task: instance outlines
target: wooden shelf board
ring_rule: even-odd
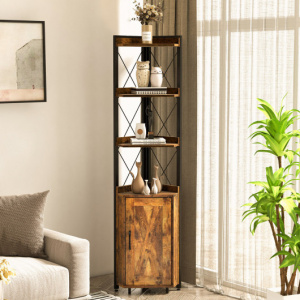
[[[116,145],[119,147],[123,147],[140,148],[144,148],[163,147],[170,147],[172,148],[177,147],[180,145],[178,137],[164,137],[166,140],[166,144],[137,144],[131,144],[130,142],[130,138],[134,137],[132,136],[130,137],[121,137],[117,138]]]
[[[119,94],[118,97],[138,97],[142,98],[149,97],[147,98],[152,97],[171,97],[175,98],[179,97],[179,94],[145,94],[141,95],[131,94]]]
[[[168,88],[167,90],[167,94],[145,94],[139,95],[135,94],[131,94],[131,88],[117,88],[116,91],[116,97],[137,97],[141,98],[146,97],[171,97],[175,98],[180,97],[180,88]]]
[[[126,192],[118,193],[119,195],[123,195],[128,197],[143,198],[158,198],[170,196],[176,195],[178,194],[174,192],[162,191],[160,193],[147,195],[141,194],[134,194],[134,193],[130,191],[131,192]]]
[[[130,43],[126,44],[122,43],[116,43],[116,46],[121,47],[180,47],[180,44],[176,43],[172,44],[168,43],[154,43],[150,44],[136,43]]]
[[[179,186],[171,185],[163,185],[162,190],[160,193],[156,194],[145,195],[143,194],[134,194],[131,190],[131,185],[127,185],[123,186],[120,186],[116,187],[116,190],[117,194],[122,195],[135,197],[140,198],[140,197],[145,198],[149,197],[150,198],[157,197],[170,196],[179,194]]]
[[[150,144],[144,145],[128,144],[121,144],[117,145],[120,147],[126,147],[143,148],[160,147],[178,147],[179,145],[180,144],[175,144],[168,143],[164,144]]]
[[[116,40],[116,46],[119,47],[180,47],[180,37],[171,37],[153,36],[153,42],[152,44],[148,44],[142,43],[142,39],[140,35],[135,37],[117,37]]]
[[[122,287],[123,288],[150,288],[148,289],[155,288],[175,288],[177,286],[177,282],[176,284],[166,285],[126,285],[120,284],[118,285]]]

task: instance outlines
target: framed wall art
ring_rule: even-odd
[[[46,102],[46,72],[45,49],[45,25],[44,21],[27,21],[5,20],[0,20],[0,103],[36,102]]]

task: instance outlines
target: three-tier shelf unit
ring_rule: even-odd
[[[180,289],[181,283],[180,279],[179,256],[180,249],[179,242],[179,194],[181,167],[180,148],[181,124],[181,104],[180,97],[182,92],[180,88],[181,82],[181,36],[153,36],[153,44],[143,44],[140,36],[113,36],[113,62],[114,80],[113,84],[114,134],[114,247],[114,287],[117,292],[119,287],[128,288],[128,293],[131,294],[131,288],[165,288],[167,293],[170,287]],[[128,164],[120,151],[121,147],[140,147],[139,157],[142,163],[142,178],[151,180],[151,160],[153,160],[153,148],[160,147],[162,152],[169,147],[174,149],[175,153],[171,160],[175,161],[176,182],[171,184],[169,179],[164,183],[161,193],[146,195],[132,193],[131,186],[120,181],[120,164],[124,163],[128,173],[135,168],[135,164]],[[131,88],[120,84],[119,67],[124,67],[133,84],[136,70],[135,65],[131,68],[127,67],[120,53],[120,47],[139,47],[141,51],[137,60],[150,61],[150,70],[152,65],[160,65],[155,55],[157,47],[162,51],[172,48],[173,57],[162,68],[164,79],[168,84],[167,95],[154,94],[139,95],[131,94]],[[164,136],[166,144],[160,145],[154,144],[134,145],[130,144],[130,137],[125,132],[125,136],[120,136],[120,114],[124,115],[131,130],[135,126],[126,115],[120,104],[121,96],[130,101],[130,97],[140,98],[140,106],[141,122],[148,124],[148,115],[145,108],[152,107],[165,128],[171,113],[176,113],[176,126],[177,136]],[[167,120],[163,120],[158,108],[154,107],[153,99],[159,97],[158,101],[174,101],[175,105],[169,114],[165,116]],[[160,163],[156,154],[155,157],[163,174],[167,174],[167,169],[172,161]],[[176,86],[171,86],[167,78],[167,73],[173,63],[172,76]],[[160,132],[154,132],[154,136],[158,136]],[[127,102],[122,99],[122,105]]]

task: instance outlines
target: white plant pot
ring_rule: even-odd
[[[267,300],[300,300],[300,294],[296,294],[292,295],[282,296],[280,293],[281,288],[270,288],[272,289],[267,289]],[[297,288],[294,288],[294,293],[296,289]]]

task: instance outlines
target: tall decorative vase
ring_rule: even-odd
[[[141,62],[137,61],[137,68],[136,75],[138,86],[139,87],[148,87],[150,78],[150,72],[149,68],[150,64],[150,61],[143,61]]]
[[[162,85],[163,80],[163,76],[162,69],[159,67],[152,67],[151,70],[151,74],[150,79],[152,88],[153,87],[161,87]]]
[[[130,171],[131,176],[132,174],[133,179],[131,187],[132,188],[132,192],[136,194],[142,194],[144,190],[144,183],[143,179],[141,175],[141,170],[142,162],[136,162],[137,169],[138,169],[136,178],[135,176],[134,178],[134,174]]]
[[[0,279],[0,300],[3,300],[4,298],[3,283],[2,279],[1,281]]]
[[[158,167],[156,164],[154,167],[155,171],[155,175],[153,179],[151,184],[151,188],[153,187],[154,183],[154,179],[156,179],[156,184],[158,191],[158,193],[162,191],[162,185],[158,175]]]
[[[146,195],[150,195],[150,189],[148,185],[148,180],[145,180],[145,184],[143,194]]]
[[[147,44],[152,44],[152,25],[142,25],[142,43]]]
[[[153,184],[151,189],[151,193],[153,194],[157,194],[158,193],[158,189],[156,183],[157,179],[155,178],[153,178]]]

